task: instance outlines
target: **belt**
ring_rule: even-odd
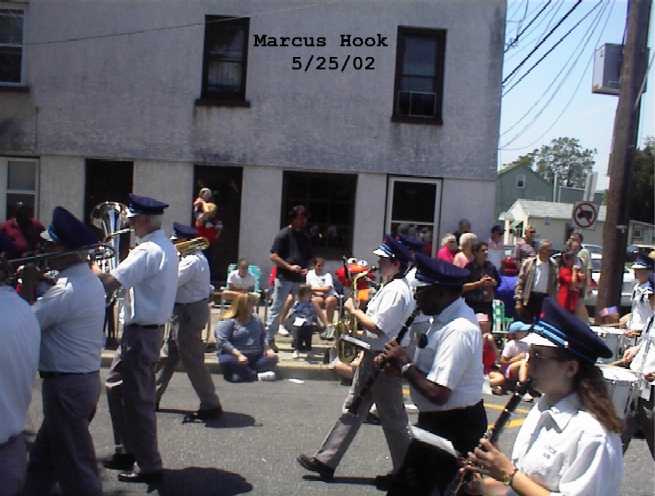
[[[183,303],[176,302],[175,305],[176,306],[184,306],[193,305],[198,303],[207,302],[209,301],[209,298],[203,298],[205,299],[198,300],[193,302]]]
[[[43,371],[39,371],[39,375],[42,379],[51,378],[55,378],[64,376],[79,375],[84,375],[95,374],[99,371],[85,372],[81,373],[75,372],[59,372]]]
[[[142,325],[144,324],[138,324],[134,323],[136,324],[130,324],[126,327],[138,327],[151,330],[155,330],[160,328],[164,326],[164,324],[148,324]]]

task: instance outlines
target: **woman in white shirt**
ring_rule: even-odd
[[[324,272],[325,258],[317,257],[314,261],[313,269],[309,270],[306,276],[306,284],[311,286],[313,296],[312,300],[320,306],[325,308],[327,322],[330,327],[333,323],[334,314],[337,304],[337,299],[332,276],[329,272]]]
[[[621,423],[608,396],[601,372],[594,364],[598,357],[611,357],[611,352],[586,324],[564,310],[551,298],[544,300],[544,316],[533,325],[533,331],[526,339],[531,345],[528,362],[528,373],[533,382],[533,386],[543,394],[528,415],[516,439],[511,458],[507,457],[487,440],[482,439],[478,448],[468,455],[475,468],[484,470],[489,476],[475,478],[469,485],[470,494],[538,496],[553,494],[571,496],[614,496],[619,495],[623,473],[623,457],[620,437]]]

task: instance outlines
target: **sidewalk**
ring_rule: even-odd
[[[326,350],[332,347],[333,343],[321,340],[318,335],[313,335],[313,347],[312,352],[305,354],[300,358],[294,359],[292,355],[291,338],[277,335],[276,342],[279,349],[278,379],[288,379],[292,378],[304,380],[338,380],[334,372],[323,363],[323,357]],[[222,374],[217,361],[216,353],[212,351],[205,354],[205,364],[211,374]],[[208,343],[214,343],[213,328],[220,316],[220,310],[212,307],[211,312],[212,329],[208,337],[205,333]],[[102,367],[110,367],[114,354],[114,350],[106,349],[102,353]],[[260,311],[260,317],[263,322],[263,307]],[[179,363],[177,371],[183,370]]]

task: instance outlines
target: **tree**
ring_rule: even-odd
[[[587,176],[592,173],[594,162],[595,149],[587,149],[582,147],[577,138],[560,137],[551,141],[551,143],[524,155],[520,156],[507,166],[529,164],[531,168],[549,182],[553,183],[556,174],[559,185],[580,188],[585,188]]]
[[[636,151],[633,157],[632,167],[633,167],[629,198],[629,219],[655,224],[655,190],[654,186],[655,154],[655,137],[647,137],[643,148]]]

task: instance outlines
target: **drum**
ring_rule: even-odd
[[[625,345],[624,330],[610,327],[591,326],[592,330],[601,338],[612,352],[612,357],[606,359],[604,358],[599,358],[599,363],[610,363],[622,358],[626,346]]]
[[[602,372],[604,381],[608,391],[608,395],[614,405],[617,415],[622,419],[626,418],[631,410],[633,402],[637,397],[639,393],[638,381],[638,376],[630,370],[620,367],[608,365],[599,365]]]

